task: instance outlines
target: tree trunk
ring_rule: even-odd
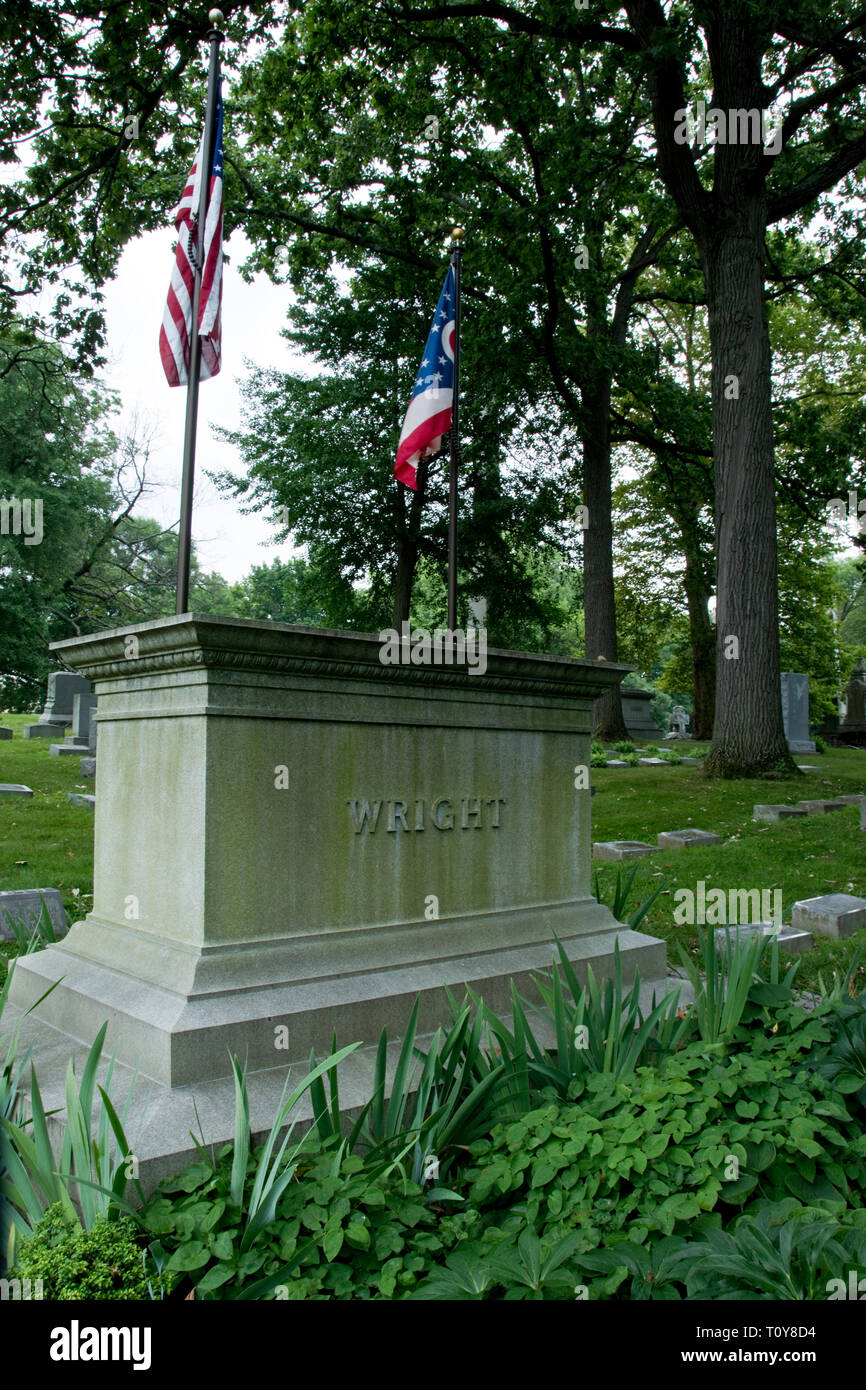
[[[414,491],[398,483],[397,562],[393,587],[392,628],[399,630],[401,623],[409,620],[413,583],[420,553],[421,521],[427,477],[427,464],[425,459],[418,463],[416,481],[418,487]],[[410,498],[408,509],[406,505],[407,493]]]
[[[583,535],[584,600],[585,619],[585,655],[590,659],[617,660],[616,618],[613,579],[611,495],[610,376],[606,373],[596,373],[585,396],[587,420],[583,451],[583,493],[589,524]],[[606,742],[629,738],[624,722],[620,692],[618,685],[594,703],[593,718],[596,736]]]
[[[716,635],[707,609],[712,590],[704,571],[697,539],[688,527],[680,526],[684,545],[685,567],[683,582],[687,600],[692,660],[692,683],[694,704],[692,722],[692,737],[697,740],[710,740],[713,732],[715,704],[715,651]]]
[[[708,298],[713,378],[713,433],[716,488],[716,710],[712,744],[704,767],[709,776],[744,776],[795,768],[783,732],[780,681],[774,461],[771,403],[770,344],[765,302],[763,256],[767,211],[763,194],[744,193],[741,201],[707,237],[701,251]]]

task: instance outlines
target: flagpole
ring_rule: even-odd
[[[450,436],[449,523],[448,540],[448,628],[453,632],[457,625],[457,534],[459,401],[460,313],[461,289],[461,263],[463,230],[456,226],[452,232],[450,263],[454,272],[455,295],[454,316],[454,358],[452,412]]]
[[[197,220],[197,243],[194,274],[194,282],[183,461],[176,597],[176,615],[188,612],[191,556],[191,532],[201,348],[199,329],[199,313],[203,263],[203,250],[215,139],[215,118],[219,77],[219,46],[225,36],[215,27],[209,31],[210,51],[205,121],[200,174],[200,193]],[[224,15],[217,9],[211,9],[208,18],[213,26],[224,23]]]

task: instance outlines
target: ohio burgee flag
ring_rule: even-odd
[[[452,421],[455,341],[455,280],[453,266],[447,274],[422,358],[401,433],[394,472],[396,478],[414,490],[417,486],[417,466],[420,460],[433,456],[441,447],[443,435],[450,429]]]
[[[160,336],[160,354],[169,386],[187,384],[189,375],[195,261],[200,245],[197,219],[200,197],[200,176],[204,135],[174,218],[178,233],[176,256]],[[216,130],[204,238],[204,252],[199,307],[199,329],[201,344],[200,381],[215,376],[221,368],[222,238],[223,212],[223,109],[221,92],[218,96]]]

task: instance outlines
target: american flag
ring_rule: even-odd
[[[204,135],[174,218],[178,234],[175,262],[160,334],[160,355],[169,386],[186,385],[189,377],[194,265],[199,245],[197,219],[200,196],[200,175]],[[215,376],[221,369],[222,246],[223,202],[223,104],[218,94],[216,131],[204,239],[204,257],[199,305],[199,329],[201,346],[200,381]]]
[[[413,490],[417,488],[417,465],[421,459],[431,457],[440,449],[443,435],[450,429],[452,421],[455,339],[455,277],[453,266],[447,274],[416,379],[401,433],[394,472],[395,477]]]

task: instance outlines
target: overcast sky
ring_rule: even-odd
[[[212,424],[236,428],[240,422],[239,382],[246,376],[244,357],[259,365],[286,368],[299,362],[281,336],[291,292],[260,277],[252,285],[245,284],[234,267],[243,257],[244,241],[237,232],[225,248],[233,263],[225,265],[223,295],[223,355],[220,375],[200,385],[193,521],[193,537],[202,570],[216,570],[232,582],[248,572],[251,566],[292,554],[291,545],[264,545],[275,533],[263,515],[244,516],[231,501],[222,499],[204,472],[219,467],[242,471],[236,451],[213,436]],[[167,526],[179,517],[186,388],[167,386],[159,355],[158,338],[173,263],[174,227],[170,223],[165,229],[146,234],[125,249],[116,279],[106,290],[108,364],[101,376],[119,392],[123,409],[115,424],[119,431],[128,427],[136,416],[156,429],[147,478],[156,486],[137,506],[135,514],[154,517]]]

